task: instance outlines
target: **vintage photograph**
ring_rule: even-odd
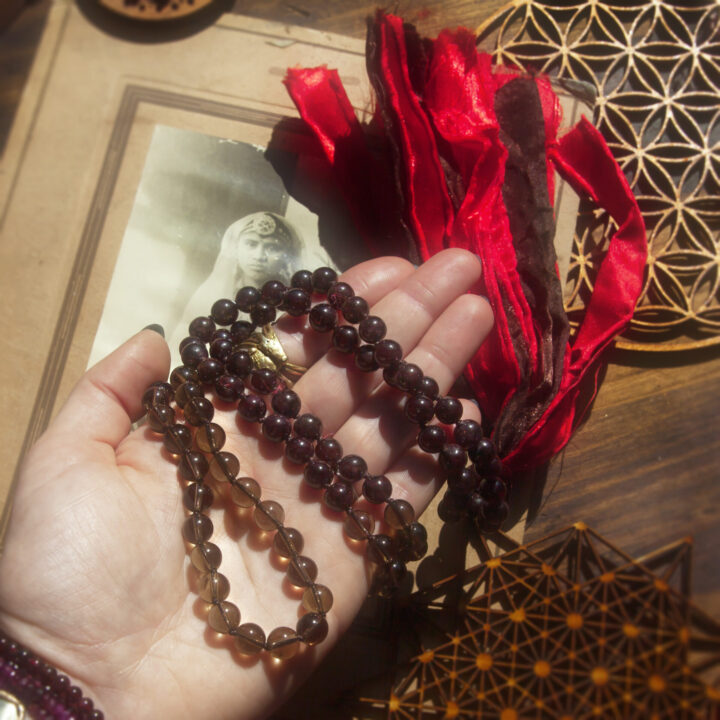
[[[317,216],[288,194],[278,170],[286,180],[292,176],[296,155],[273,150],[272,163],[268,160],[264,148],[158,124],[151,141],[89,361],[93,364],[138,330],[153,322],[163,326],[171,349],[187,334],[187,326],[194,317],[207,314],[213,302],[220,297],[232,297],[243,285],[260,285],[274,277],[286,283],[297,269],[329,265],[337,268],[342,262],[332,256],[319,240]]]

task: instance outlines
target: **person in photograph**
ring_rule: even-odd
[[[305,258],[306,249],[298,232],[288,220],[276,213],[267,210],[250,214],[232,223],[226,230],[221,241],[220,250],[211,272],[192,296],[172,337],[179,342],[186,334],[189,321],[201,315],[207,315],[213,302],[220,297],[234,298],[237,290],[248,285],[260,288],[267,280],[276,279],[288,285],[293,274],[302,267],[304,261],[309,263],[310,268],[331,263],[329,258],[319,246],[315,252],[316,257]]]

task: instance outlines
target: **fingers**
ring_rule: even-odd
[[[351,285],[357,295],[364,297],[371,306],[395,288],[414,272],[414,267],[409,261],[396,257],[384,257],[358,264],[341,275],[339,279]],[[331,342],[331,336],[328,332],[323,334],[308,331],[307,318],[295,318],[287,316],[280,319],[276,326],[277,335],[291,363],[309,367],[329,349]]]
[[[412,352],[407,357],[407,361],[418,365],[425,375],[436,379],[442,396],[449,390],[486,337],[493,325],[492,311],[487,301],[479,296],[467,294],[456,299],[433,323]],[[352,448],[362,448],[362,453],[372,473],[382,473],[402,456],[414,441],[418,431],[418,425],[407,419],[404,412],[405,394],[382,383],[337,432],[336,436],[347,452],[353,452]],[[473,413],[477,408],[471,404]]]
[[[480,264],[476,256],[466,251],[453,249],[435,255],[372,306],[371,313],[382,318],[388,327],[387,337],[399,342],[406,356],[412,351],[434,322],[454,300],[464,294],[476,284],[480,275]],[[353,368],[350,372],[334,352],[320,358],[297,383],[296,388],[303,398],[304,408],[322,417],[325,432],[336,432],[382,381],[381,373],[361,375]]]
[[[48,429],[46,436],[53,436],[56,441],[61,435],[68,450],[77,459],[93,459],[106,458],[107,445],[114,449],[128,433],[132,423],[143,415],[142,396],[146,388],[154,381],[166,379],[168,374],[170,358],[167,344],[159,334],[150,330],[144,330],[133,337],[112,353],[90,369],[80,380]]]

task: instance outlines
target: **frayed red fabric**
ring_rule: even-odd
[[[464,29],[442,32],[435,41],[421,39],[397,17],[378,13],[368,30],[367,67],[376,98],[381,142],[358,122],[336,73],[324,68],[288,71],[286,84],[299,112],[319,141],[370,251],[375,255],[391,253],[414,257],[407,249],[407,231],[412,235],[416,256],[424,260],[447,247],[462,247],[478,254],[483,264],[483,279],[477,291],[487,296],[495,314],[494,330],[465,372],[501,453],[505,469],[511,474],[543,464],[564,446],[587,411],[596,389],[604,351],[628,325],[641,290],[646,256],[645,232],[638,206],[621,171],[599,132],[585,119],[560,138],[561,107],[547,77],[529,78],[517,70],[492,67],[490,55],[477,52],[473,33]],[[551,213],[555,169],[580,193],[608,211],[618,225],[598,274],[585,317],[573,340],[569,341],[559,282],[553,272],[552,232],[544,211]],[[512,112],[500,123],[497,103],[509,98],[535,119],[526,139],[514,129],[521,146],[527,139],[532,153],[512,142]],[[536,215],[519,218],[525,210],[525,192]],[[509,217],[507,203],[520,203]],[[376,218],[394,213],[381,224]]]

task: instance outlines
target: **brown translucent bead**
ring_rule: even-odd
[[[224,446],[226,438],[225,432],[221,426],[214,423],[208,423],[201,426],[196,433],[196,443],[200,450],[207,453],[219,451]]]
[[[294,656],[299,651],[299,643],[297,634],[293,629],[286,627],[278,627],[271,631],[267,638],[267,646],[268,650],[273,657],[280,660],[285,660]]]
[[[186,421],[193,426],[199,426],[212,420],[214,415],[214,408],[210,400],[204,397],[192,397],[185,405],[183,409]]]
[[[349,513],[344,523],[344,531],[347,536],[354,540],[364,540],[367,534],[373,534],[375,523],[373,517],[369,514],[363,511],[355,510]]]
[[[173,388],[169,383],[163,382],[155,382],[144,392],[142,399],[142,404],[145,409],[159,405],[168,405],[172,400],[174,396]]]
[[[175,455],[181,455],[185,450],[191,446],[192,440],[192,436],[189,429],[184,425],[176,424],[166,430],[163,440],[163,444],[167,451]]]
[[[183,495],[183,503],[186,508],[191,511],[201,512],[211,506],[214,498],[213,493],[210,487],[204,484],[198,483],[192,483],[185,488]]]
[[[247,655],[253,655],[257,654],[265,648],[265,633],[257,624],[251,623],[246,623],[239,626],[233,633],[236,639],[236,643],[239,653]]]
[[[317,584],[307,587],[304,592],[302,598],[302,606],[309,612],[315,612],[326,613],[332,608],[333,602],[333,596],[330,590],[326,586]]]
[[[410,504],[403,500],[390,500],[386,506],[384,514],[384,519],[388,526],[394,529],[400,529],[410,524],[415,518],[414,510]]]
[[[320,614],[311,612],[304,615],[299,619],[296,625],[296,630],[299,638],[309,646],[315,645],[321,642],[327,637],[328,631],[328,624],[325,618]]]
[[[208,613],[208,623],[212,629],[219,633],[228,633],[236,628],[240,621],[240,612],[236,604],[224,601],[217,604],[213,604]]]
[[[170,376],[170,384],[175,389],[186,382],[192,382],[197,383],[199,380],[196,370],[187,366],[177,366],[172,372]]]
[[[184,520],[182,528],[183,537],[189,542],[195,544],[203,543],[212,536],[213,528],[212,521],[207,517],[199,513],[194,513]]]
[[[220,548],[213,543],[208,542],[197,545],[193,549],[190,556],[191,562],[195,568],[201,572],[205,573],[211,570],[216,569],[220,566],[222,559],[222,554]]]
[[[203,388],[198,384],[189,381],[177,387],[175,391],[175,399],[179,407],[184,408],[192,398],[204,397]]]
[[[195,451],[186,451],[183,455],[179,464],[180,475],[185,479],[191,481],[199,481],[203,479],[207,473],[209,468],[207,460],[203,454]]]
[[[226,599],[230,591],[229,583],[226,577],[220,573],[216,572],[212,572],[201,576],[199,583],[199,589],[198,593],[201,598],[207,602],[218,602]]]
[[[214,455],[210,462],[209,468],[211,476],[218,482],[226,481],[231,477],[236,478],[240,468],[239,461],[235,455],[222,451]]]
[[[312,584],[317,577],[317,566],[313,560],[305,556],[299,556],[292,559],[287,569],[287,576],[289,581],[296,587],[306,587]]]
[[[231,495],[234,502],[241,507],[245,508],[253,506],[261,498],[261,489],[258,483],[253,478],[247,477],[243,477],[238,479],[232,484]]]
[[[279,528],[273,542],[273,548],[280,556],[288,558],[298,553],[302,552],[304,545],[304,539],[299,531],[291,527]]]
[[[175,420],[175,413],[173,409],[167,405],[158,405],[148,408],[147,415],[148,423],[153,431],[162,433],[174,424]]]
[[[272,500],[268,500],[260,503],[256,508],[254,512],[254,519],[259,528],[265,531],[271,531],[276,529],[277,525],[282,525],[285,515],[284,510],[280,504]]]

